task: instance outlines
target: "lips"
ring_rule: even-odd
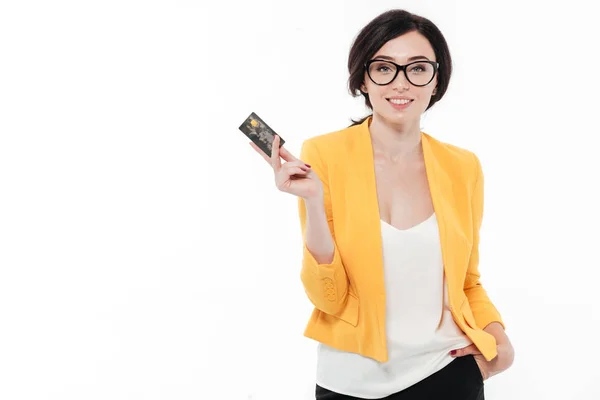
[[[387,99],[387,100],[392,108],[398,111],[403,111],[410,107],[412,102],[414,101],[414,99],[402,98],[389,98],[391,99]]]

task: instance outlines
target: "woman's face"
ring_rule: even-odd
[[[429,103],[437,82],[437,72],[431,82],[425,86],[419,87],[410,83],[402,71],[398,71],[396,78],[390,83],[386,85],[376,85],[365,71],[362,90],[368,93],[371,104],[373,108],[373,112],[392,124],[400,124],[413,123],[419,120]],[[428,40],[418,32],[410,32],[389,41],[377,51],[371,59],[388,60],[400,65],[404,65],[416,61],[436,61],[434,51]],[[391,64],[376,62],[369,68],[372,77],[380,83],[385,83],[393,77],[395,67]],[[427,81],[433,72],[431,65],[424,63],[412,65],[407,72],[413,82],[421,84]]]

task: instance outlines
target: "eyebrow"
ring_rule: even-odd
[[[425,56],[421,55],[417,56],[413,56],[408,58],[407,61],[412,61],[416,60],[423,59],[429,60],[429,58]],[[388,56],[384,55],[380,55],[373,58],[376,59],[382,59],[386,60],[395,61],[395,58],[393,57]]]

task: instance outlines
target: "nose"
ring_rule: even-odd
[[[391,83],[391,84],[394,89],[403,90],[408,90],[410,86],[410,84],[405,76],[403,71],[399,71],[396,77]]]

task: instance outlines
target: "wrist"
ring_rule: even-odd
[[[319,211],[325,208],[324,207],[323,195],[319,193],[319,194],[310,197],[304,198],[305,205],[307,209],[307,210],[318,211]]]

